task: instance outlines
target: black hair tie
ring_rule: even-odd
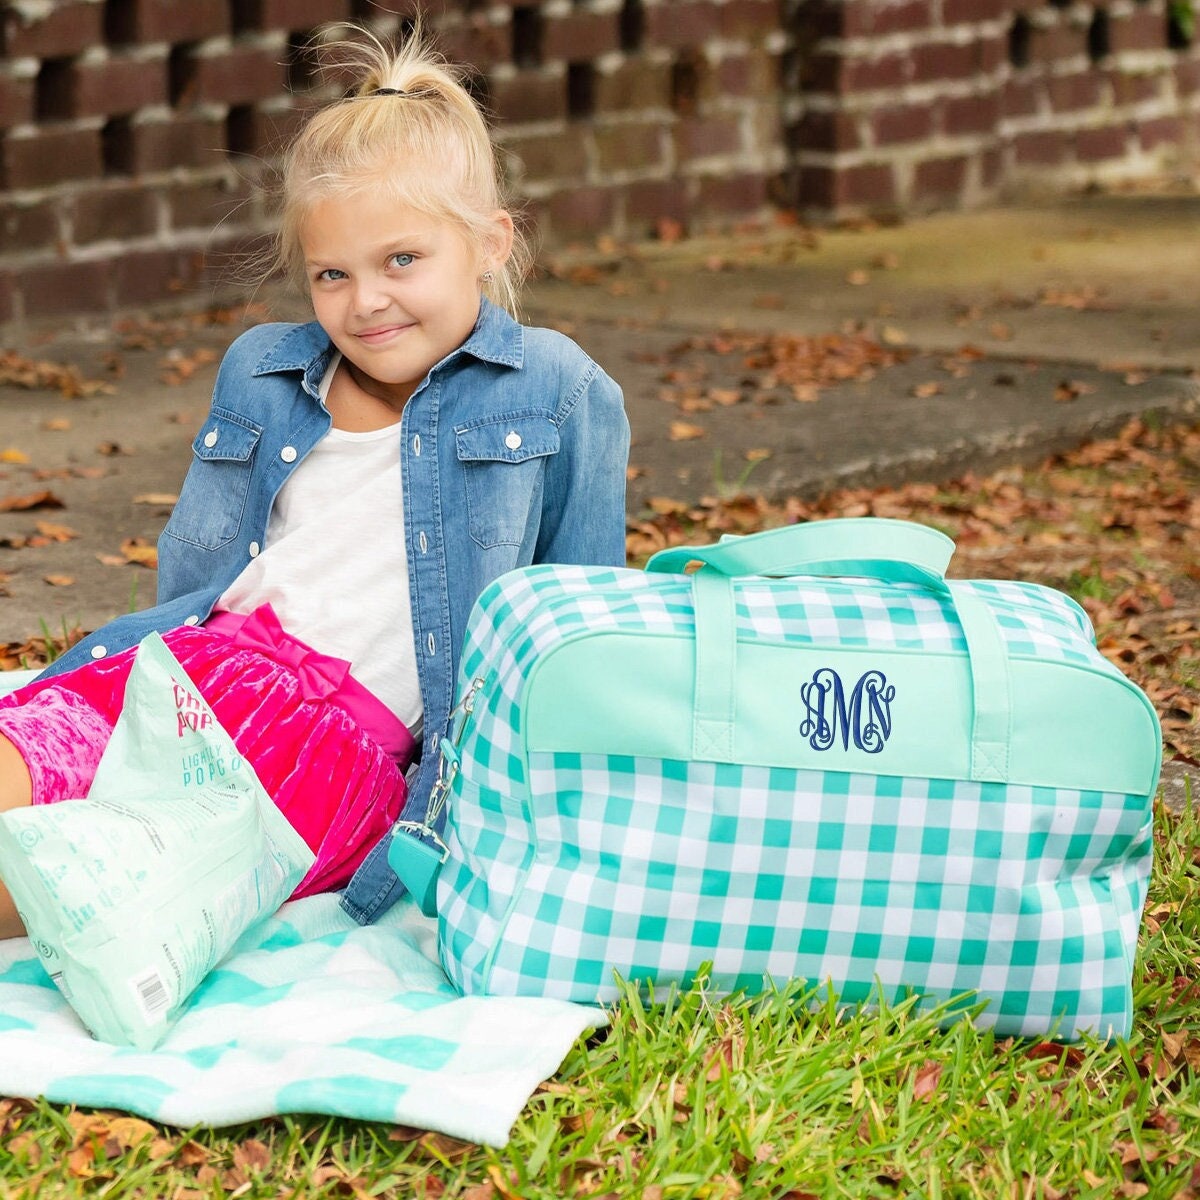
[[[387,87],[381,87],[374,90],[371,94],[374,95],[404,95],[405,93],[399,89]]]

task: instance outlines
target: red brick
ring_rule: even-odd
[[[1009,78],[1000,95],[1001,114],[1006,118],[1035,115],[1039,110],[1040,100],[1044,93],[1044,81],[1027,78]]]
[[[876,35],[916,32],[934,27],[935,20],[930,3],[926,0],[900,0],[894,3],[880,3],[875,6],[871,32]]]
[[[983,187],[989,191],[996,189],[1002,182],[1004,167],[1004,154],[998,147],[991,147],[983,151],[979,158],[980,166],[980,181]]]
[[[1145,50],[1161,50],[1167,47],[1166,24],[1162,12],[1147,7],[1138,8],[1121,16],[1111,17],[1109,23],[1109,45],[1112,53]]]
[[[595,106],[597,113],[605,113],[669,107],[671,92],[671,75],[669,63],[649,61],[631,57],[612,72],[597,72],[595,79]]]
[[[231,154],[270,157],[295,136],[306,122],[310,113],[305,107],[298,105],[290,108],[261,108],[254,106],[236,106],[230,110],[225,129],[225,141]],[[209,150],[221,148],[218,140],[208,144]],[[212,154],[208,151],[204,162],[212,162]]]
[[[646,44],[657,47],[678,48],[702,46],[720,33],[720,8],[709,0],[675,0],[671,3],[656,5],[646,9]]]
[[[485,68],[507,61],[510,53],[511,31],[504,25],[475,21],[439,31],[436,44],[449,61]]]
[[[181,168],[201,168],[214,166],[220,163],[219,153],[225,149],[225,122],[215,117],[178,113],[170,118],[131,122],[113,136],[118,143],[114,148],[111,156],[123,171],[133,175],[143,175]]]
[[[594,187],[572,188],[556,194],[542,205],[550,229],[560,239],[583,235],[594,237],[612,226],[616,210],[616,200],[614,192],[610,189]]]
[[[965,184],[968,159],[962,155],[928,160],[917,163],[914,174],[913,189],[915,198],[919,200],[943,200],[960,198]]]
[[[1060,164],[1068,157],[1068,139],[1066,134],[1058,129],[1017,134],[1012,141],[1017,163],[1023,165],[1041,165],[1046,166]]]
[[[542,46],[545,61],[588,61],[620,49],[618,17],[617,12],[597,13],[574,11],[565,16],[545,18]]]
[[[1183,124],[1179,116],[1166,116],[1138,122],[1138,132],[1140,144],[1143,150],[1153,150],[1164,145],[1178,145],[1183,135]]]
[[[1113,92],[1114,104],[1121,106],[1137,104],[1160,98],[1166,99],[1164,86],[1169,76],[1158,72],[1152,74],[1140,72],[1135,73],[1115,69],[1106,73]]]
[[[181,106],[206,102],[230,104],[244,104],[286,94],[286,71],[278,51],[249,46],[243,47],[234,44],[228,52],[191,55],[185,70],[187,78],[178,101]]]
[[[132,113],[141,108],[166,104],[168,97],[166,60],[114,56],[105,62],[76,61],[69,64],[44,103],[46,114],[53,117],[82,117]]]
[[[942,128],[944,133],[953,136],[991,132],[995,130],[1000,120],[1000,99],[994,92],[980,95],[944,98],[941,103]]]
[[[792,148],[827,151],[840,151],[858,149],[862,144],[857,119],[854,115],[843,110],[807,111],[788,140]]]
[[[1008,46],[1007,35],[1003,33],[987,35],[980,33],[973,40],[976,57],[976,71],[980,74],[994,76],[999,73],[1002,67],[1006,69],[1008,62]]]
[[[0,202],[0,254],[35,251],[55,246],[61,240],[57,206],[52,202],[44,200],[34,204],[23,205],[12,202]]]
[[[587,151],[585,139],[575,129],[562,132],[505,139],[504,148],[518,158],[523,166],[523,178],[527,180],[542,180],[556,178],[582,178],[587,168]]]
[[[120,186],[83,191],[74,195],[68,205],[71,221],[72,242],[76,245],[84,245],[98,241],[132,239],[150,235],[156,231],[158,207],[154,193],[145,188],[137,186]]]
[[[108,37],[111,44],[140,43],[158,43],[181,44],[224,35],[230,32],[229,12],[231,5],[225,0],[127,0],[111,12],[108,21]]]
[[[928,104],[911,106],[879,106],[872,119],[872,124],[875,146],[887,146],[905,142],[924,141],[933,134],[933,108]]]
[[[773,97],[781,93],[780,61],[777,57],[765,51],[752,50],[745,53],[731,52],[710,68],[710,75],[715,92],[725,99],[741,97],[748,97],[760,102],[763,97]]]
[[[206,263],[206,256],[201,251],[165,248],[140,251],[124,254],[111,265],[114,307],[123,308],[159,303],[172,298],[177,298],[194,289],[202,276]]]
[[[1047,93],[1049,97],[1051,109],[1056,113],[1070,112],[1095,107],[1101,100],[1101,80],[1094,71],[1089,70],[1071,75],[1054,77],[1047,80]]]
[[[230,186],[224,180],[218,179],[208,182],[189,182],[170,187],[165,193],[168,205],[170,227],[175,230],[192,229],[212,229],[228,220],[236,222],[239,211],[248,212],[249,185],[242,183]]]
[[[628,185],[624,190],[625,200],[625,213],[628,220],[642,226],[642,232],[651,232],[654,224],[663,219],[678,221],[686,226],[690,207],[685,183],[677,179],[656,181],[645,181]]]
[[[100,312],[111,308],[111,280],[112,264],[104,260],[97,261],[49,264],[22,268],[19,280],[25,318],[55,317],[67,313]]]
[[[766,179],[758,174],[706,177],[700,180],[695,206],[702,211],[717,215],[742,217],[762,211],[768,205],[768,184]]]
[[[10,190],[51,186],[68,181],[100,177],[104,173],[100,131],[96,129],[42,124],[32,136],[6,135],[0,145],[3,187]]]
[[[597,164],[601,172],[638,170],[661,166],[665,160],[664,132],[660,124],[654,122],[642,124],[627,124],[596,130],[594,137],[597,153]]]
[[[781,28],[778,0],[729,0],[717,11],[721,35],[728,38],[760,40]]]
[[[675,126],[674,135],[677,157],[681,161],[735,153],[742,148],[741,125],[736,118],[694,118],[682,120]]]
[[[1182,96],[1190,96],[1200,92],[1200,61],[1195,58],[1187,59],[1180,58],[1175,62],[1174,71],[1176,86]]]
[[[17,289],[14,276],[11,272],[0,272],[0,326],[16,320],[16,311]]]
[[[1044,64],[1078,56],[1085,53],[1086,41],[1085,31],[1077,27],[1061,24],[1044,28],[1034,27],[1031,32],[1030,47],[1031,64]]]
[[[0,67],[0,128],[6,128],[30,122],[34,119],[34,79],[30,76],[22,76]]]
[[[236,9],[235,18],[240,29],[282,29],[300,31],[315,28],[328,21],[343,21],[351,19],[354,6],[347,0],[241,0]]]
[[[888,53],[871,58],[851,59],[846,62],[842,72],[842,92],[849,93],[897,88],[910,81],[912,77],[912,53]]]
[[[550,74],[527,70],[518,72],[513,78],[493,80],[491,105],[496,118],[501,123],[516,125],[527,122],[565,119],[567,112],[567,84],[563,74]]]
[[[980,69],[980,49],[975,43],[962,43],[936,42],[914,47],[911,53],[913,81],[926,82],[970,79],[976,76]]]
[[[1094,162],[1125,157],[1129,149],[1130,131],[1126,126],[1106,126],[1098,128],[1081,129],[1076,133],[1075,148],[1077,158],[1082,162]]]
[[[798,181],[798,200],[803,205],[833,210],[848,206],[863,207],[877,210],[892,207],[895,203],[895,183],[893,169],[887,164],[862,164],[854,167],[835,168],[826,166],[805,166],[801,168]]]
[[[1008,14],[1009,6],[1006,0],[943,0],[942,13],[942,23],[946,26],[961,24],[971,24],[994,21]]]
[[[104,3],[94,2],[64,2],[48,8],[43,16],[25,16],[14,6],[8,5],[0,15],[0,52],[6,57],[60,58],[74,55],[103,42]]]

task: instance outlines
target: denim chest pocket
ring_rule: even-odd
[[[193,459],[178,500],[164,531],[178,540],[212,550],[220,548],[236,538],[240,529],[250,485],[253,458],[262,430],[260,426],[233,412],[215,406],[192,444]]]
[[[503,544],[519,545],[524,538],[533,506],[540,501],[543,469],[548,458],[558,452],[560,444],[558,427],[548,415],[525,413],[494,418],[456,427],[457,457],[463,470],[470,537],[484,549]]]

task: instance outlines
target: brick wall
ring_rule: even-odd
[[[477,67],[479,88],[496,118],[507,168],[546,245],[606,235],[635,239],[678,225],[695,231],[766,217],[776,205],[816,218],[975,204],[1037,180],[1055,187],[1157,170],[1190,156],[1200,102],[1200,56],[1160,0],[698,0],[441,0],[423,8],[447,55]],[[399,29],[405,5],[381,0],[10,0],[0,8],[0,326],[67,315],[87,317],[179,296],[210,298],[240,252],[271,228],[261,166],[317,96],[299,49],[315,26],[337,18],[364,21],[386,35]]]
[[[906,213],[986,202],[1030,187],[1065,189],[1176,170],[1191,176],[1200,108],[1200,54],[1166,0],[793,0],[789,8],[792,39],[785,72],[786,120],[791,157],[784,192],[787,202],[811,213],[891,210]]]

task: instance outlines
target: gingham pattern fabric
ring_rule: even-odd
[[[463,991],[547,995],[587,1002],[616,996],[614,976],[682,984],[706,961],[720,987],[760,989],[767,978],[829,984],[845,1002],[918,992],[931,1004],[970,992],[988,1005],[979,1020],[1007,1034],[1124,1033],[1130,1025],[1132,958],[1150,870],[1150,800],[1147,796],[560,752],[527,754],[522,745],[522,695],[538,656],[585,631],[611,629],[694,635],[691,586],[686,578],[633,571],[542,566],[508,574],[483,594],[469,627],[459,688],[483,681],[460,745],[461,771],[450,800],[447,839],[451,851],[439,884],[440,948],[448,974]],[[780,644],[965,651],[965,641],[950,604],[925,588],[858,581],[793,579],[787,588],[751,577],[736,584],[738,638]],[[1095,649],[1089,620],[1069,597],[1035,584],[979,581],[953,584],[987,600],[1012,658],[1051,659],[1121,676]]]

